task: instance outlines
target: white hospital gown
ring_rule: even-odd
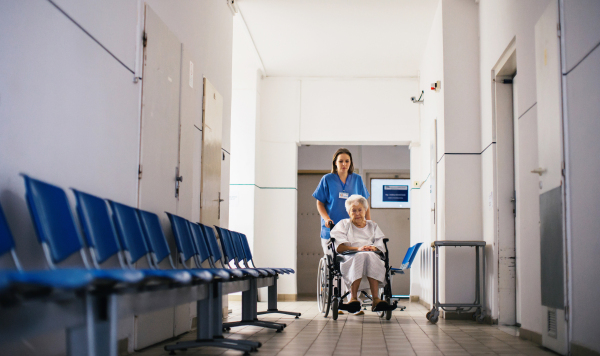
[[[367,277],[373,278],[380,282],[380,287],[385,283],[385,266],[384,262],[378,254],[374,252],[360,252],[358,253],[344,256],[344,260],[340,265],[344,283],[349,291],[352,282],[358,279],[362,279],[358,290],[370,290],[370,288]],[[385,249],[383,242],[384,234],[375,222],[368,220],[365,228],[358,228],[352,223],[350,219],[344,219],[339,222],[331,232],[331,237],[336,239],[336,250],[339,245],[344,244],[354,247],[370,246],[374,246],[383,252]]]

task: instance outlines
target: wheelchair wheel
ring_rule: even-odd
[[[328,283],[328,273],[327,262],[326,258],[322,258],[319,262],[318,274],[317,279],[317,301],[320,314],[325,312],[326,305],[329,298]]]
[[[337,320],[338,318],[338,299],[336,298],[331,298],[333,299],[332,304],[332,316],[333,320]]]
[[[324,317],[327,318],[328,316],[329,310],[330,312],[333,296],[333,277],[329,272],[328,268],[326,266],[327,274],[327,287],[326,289],[327,291],[325,303],[326,303],[325,309],[325,313]],[[336,319],[337,317],[337,313],[335,317]]]
[[[392,310],[388,310],[384,312],[386,321],[387,320],[390,320],[392,316]],[[387,298],[385,299],[389,306],[390,305],[391,307],[391,298]]]

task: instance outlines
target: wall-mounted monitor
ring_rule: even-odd
[[[373,178],[371,181],[371,208],[410,208],[410,179],[377,179]]]

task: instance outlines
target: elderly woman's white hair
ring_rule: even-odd
[[[368,203],[367,199],[362,196],[357,194],[353,194],[347,199],[345,203],[345,207],[349,215],[351,209],[353,205],[360,204],[364,207],[365,211],[368,210]]]

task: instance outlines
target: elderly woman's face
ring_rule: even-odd
[[[349,214],[353,222],[356,222],[365,220],[366,213],[366,209],[359,203],[355,203],[357,204],[353,204],[349,211]]]

